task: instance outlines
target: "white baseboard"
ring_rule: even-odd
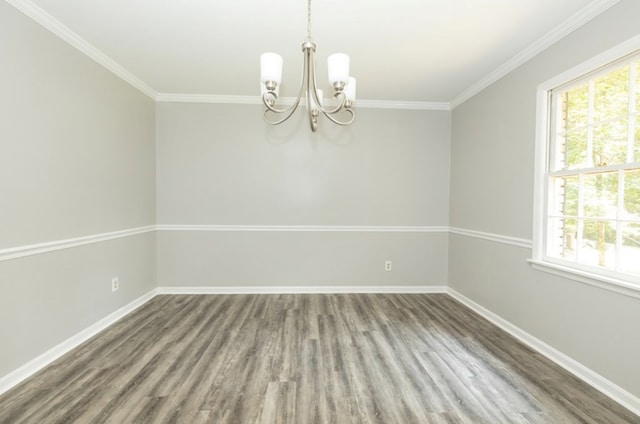
[[[4,393],[24,380],[81,344],[101,331],[105,329],[147,302],[157,295],[157,288],[138,298],[90,326],[57,345],[10,373],[0,378],[0,394]]]
[[[640,399],[624,389],[575,360],[545,343],[470,299],[453,289],[448,288],[447,293],[452,297],[516,338],[596,389],[636,414],[640,416]]]
[[[158,287],[158,294],[335,294],[342,293],[346,294],[369,293],[395,293],[399,294],[406,293],[447,293],[447,286],[212,286],[202,287],[198,287]]]

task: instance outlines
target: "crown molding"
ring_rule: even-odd
[[[194,103],[230,104],[253,104],[257,105],[262,103],[259,96],[222,95],[204,94],[190,94],[168,93],[158,93],[154,99],[158,102]],[[291,104],[287,102],[288,98],[282,98],[284,104]]]
[[[450,102],[451,109],[454,109],[497,81],[528,61],[566,36],[602,13],[620,1],[621,0],[595,0],[573,16],[563,22],[555,28],[489,74],[461,93]]]
[[[7,2],[33,20],[59,37],[114,74],[154,100],[156,99],[157,92],[137,77],[87,41],[81,37],[55,18],[29,0],[6,0]]]
[[[158,93],[155,98],[158,102],[200,103],[225,104],[248,104],[263,105],[260,96],[215,95],[195,94]],[[447,111],[451,109],[449,102],[429,102],[393,100],[369,100],[363,99],[356,101],[358,108],[387,109],[420,110],[440,110]],[[296,98],[290,97],[282,97],[277,100],[281,104],[287,106],[294,104]]]
[[[419,110],[446,111],[452,110],[449,102],[428,102],[418,101],[386,100],[368,100],[364,99],[362,100],[357,100],[356,104],[358,108],[387,109]]]
[[[357,100],[357,108],[417,110],[433,110],[450,111],[463,103],[578,28],[619,2],[621,0],[595,0],[587,6],[492,72],[448,102],[435,102],[392,100]],[[11,5],[122,79],[157,102],[213,103],[220,104],[262,104],[260,96],[214,95],[200,94],[159,93],[144,82],[38,6],[30,0],[5,0]],[[281,104],[292,105],[295,98],[280,98]]]

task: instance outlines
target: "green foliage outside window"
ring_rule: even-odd
[[[636,61],[591,79],[558,94],[560,110],[555,143],[560,147],[555,170],[577,170],[575,175],[554,177],[557,213],[564,218],[557,222],[562,230],[562,257],[573,257],[578,231],[585,248],[597,249],[597,265],[603,267],[613,267],[607,260],[607,250],[616,245],[619,235],[623,246],[640,249],[640,61]],[[623,168],[612,169],[610,167],[623,164]],[[630,254],[627,250],[622,256]]]

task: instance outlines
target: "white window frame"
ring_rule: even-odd
[[[595,57],[539,85],[537,89],[534,189],[533,236],[532,257],[529,261],[534,268],[549,273],[630,296],[640,298],[640,279],[628,278],[617,273],[580,267],[569,262],[547,257],[545,253],[546,231],[546,221],[548,206],[548,166],[551,154],[549,139],[551,120],[551,91],[608,65],[640,49],[640,34]]]

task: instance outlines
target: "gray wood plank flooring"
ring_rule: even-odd
[[[640,418],[503,332],[447,295],[336,294],[332,295],[167,295],[159,296],[0,397],[0,423],[293,423],[488,423],[555,423],[640,423]]]

